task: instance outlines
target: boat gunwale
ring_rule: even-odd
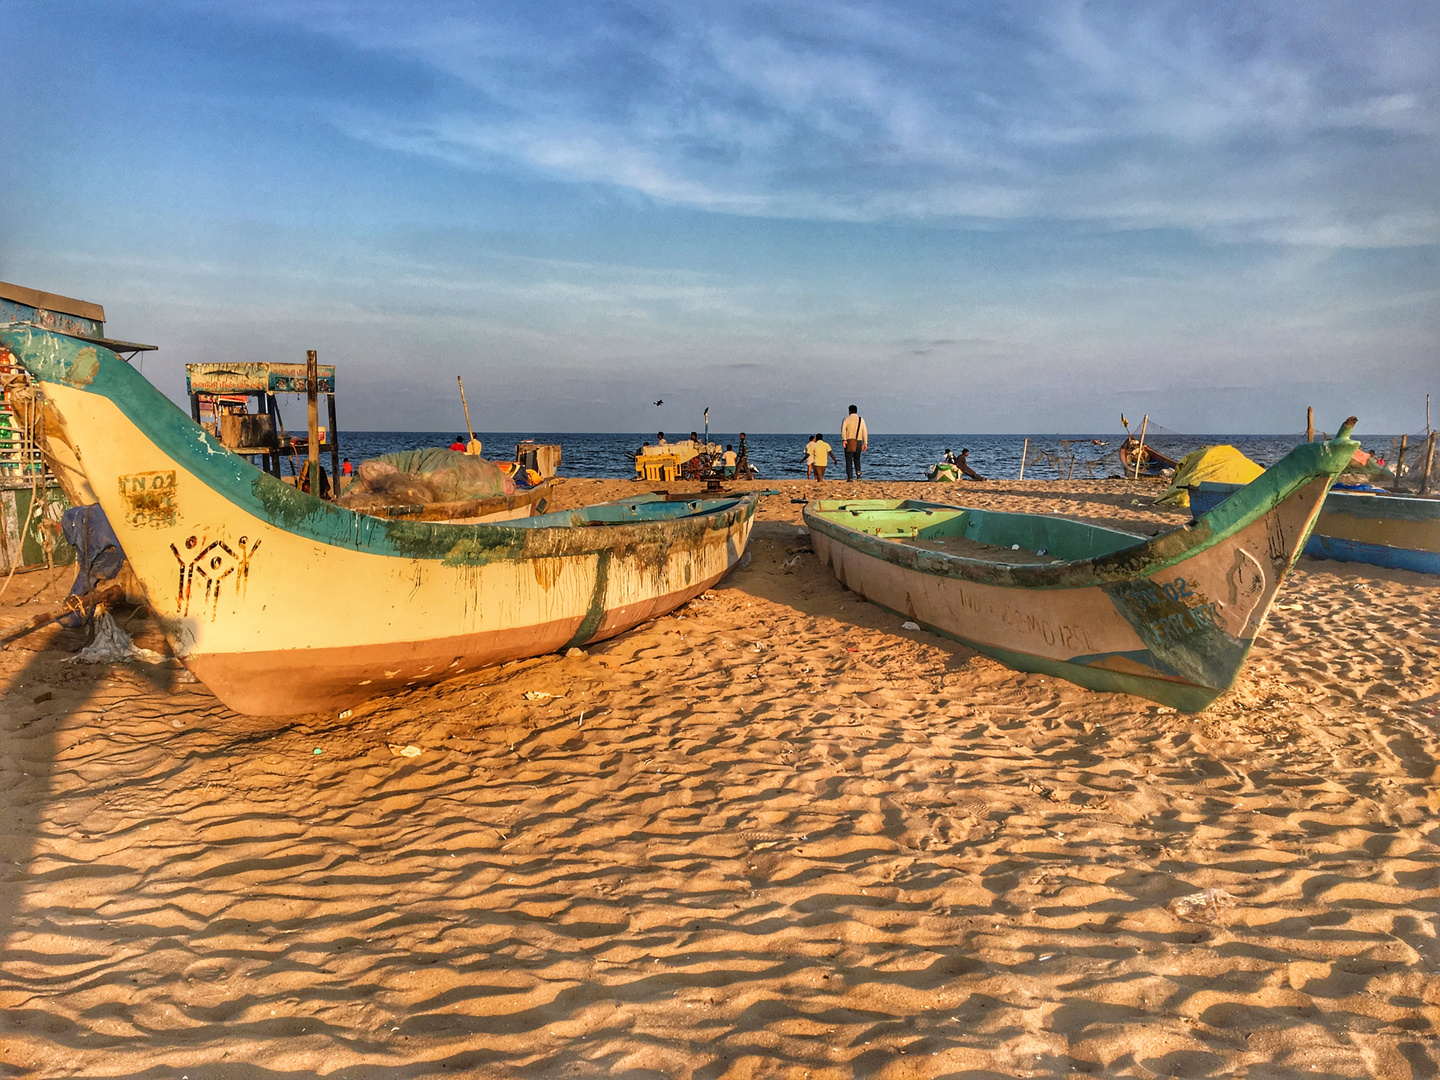
[[[709,533],[727,530],[756,513],[760,495],[754,492],[717,500],[696,499],[692,512],[648,520],[613,522],[587,520],[587,507],[508,521],[461,524],[376,516],[328,503],[256,468],[221,444],[159,390],[112,351],[87,339],[25,322],[0,323],[0,351],[6,351],[43,386],[51,383],[97,396],[111,403],[155,448],[225,501],[269,526],[327,546],[381,556],[471,564],[500,559],[592,554],[622,546],[692,542]],[[74,342],[68,355],[41,356],[43,342]],[[593,506],[621,505],[663,501],[648,493]],[[94,353],[94,370],[76,371],[76,363],[86,351]]]
[[[1193,522],[1119,550],[1090,558],[1039,565],[1004,563],[953,553],[914,548],[866,533],[825,516],[821,503],[841,500],[811,500],[801,514],[807,525],[841,544],[913,572],[1006,587],[1034,589],[1065,589],[1097,587],[1162,571],[1219,544],[1227,542],[1315,480],[1325,478],[1327,488],[1359,445],[1343,430],[1340,436],[1322,443],[1302,444],[1245,488],[1249,496],[1229,499]],[[1029,514],[932,503],[945,509],[1041,518],[1059,515]],[[1294,549],[1297,558],[1309,535],[1309,530]],[[1312,523],[1325,499],[1321,496]]]

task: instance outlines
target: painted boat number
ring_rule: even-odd
[[[1166,583],[1151,583],[1149,588],[1138,588],[1132,595],[1149,616],[1148,629],[1158,637],[1176,639],[1187,637],[1206,629],[1220,629],[1220,604],[1204,601],[1194,593],[1189,582],[1182,577]]]
[[[174,470],[125,474],[119,475],[119,490],[125,509],[126,521],[132,526],[160,528],[176,525],[177,507],[175,502],[176,474]]]

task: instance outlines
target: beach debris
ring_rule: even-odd
[[[1236,903],[1236,898],[1220,887],[1210,887],[1201,891],[1174,898],[1167,905],[1167,910],[1176,917],[1183,920],[1210,923],[1221,922]]]
[[[408,744],[403,746],[396,744],[388,744],[390,750],[393,756],[399,756],[407,758],[412,758],[417,757],[423,752],[420,748],[412,744]]]
[[[802,556],[797,554],[782,563],[782,569],[789,570],[798,564],[801,560]]]
[[[569,658],[582,658],[587,655],[584,650],[578,647],[572,647],[567,650],[565,655]]]
[[[343,709],[338,715],[338,720],[345,720],[350,718],[353,714],[351,709]]]
[[[1012,544],[1011,550],[1020,550],[1020,546],[1017,542],[1017,544]]]
[[[138,660],[150,664],[162,664],[168,659],[160,653],[135,646],[131,638],[114,620],[108,611],[103,611],[95,618],[95,632],[91,643],[74,656],[67,658],[67,662],[110,663]]]
[[[532,701],[542,701],[550,699],[557,696],[549,692],[532,690],[523,692],[523,698]]]
[[[323,755],[323,749],[318,747],[313,749],[313,755],[318,756]]]
[[[38,704],[52,700],[53,694],[50,690],[33,697],[33,703]]]
[[[909,630],[920,630],[921,628],[918,623],[911,621],[907,621],[902,624],[902,629]]]

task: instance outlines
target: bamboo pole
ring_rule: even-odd
[[[87,619],[92,615],[98,605],[118,601],[124,598],[124,588],[117,583],[98,587],[86,593],[70,595],[63,601],[48,605],[44,610],[20,623],[8,627],[0,632],[0,648],[25,635],[50,624],[72,613],[78,614]]]
[[[1306,435],[1305,442],[1310,443],[1314,441],[1314,422],[1313,417],[1314,411],[1312,405],[1307,408]]]
[[[1022,450],[1022,456],[1020,465],[1019,480],[1023,481],[1026,461],[1028,454],[1028,436],[1025,438]]]
[[[1398,489],[1400,486],[1403,474],[1404,462],[1408,444],[1408,434],[1403,434],[1400,439],[1399,448],[1394,470],[1395,482],[1394,486]]]
[[[1428,494],[1430,489],[1436,441],[1438,432],[1431,430],[1426,442],[1425,460],[1420,490],[1420,494]]]
[[[474,432],[468,408],[468,404],[463,386],[463,378],[457,374],[457,380],[467,425],[467,433],[469,437],[466,453],[478,455],[480,451]]]
[[[316,350],[306,350],[306,382],[308,437],[306,474],[308,479],[310,493],[318,497],[322,497],[319,472],[318,367]]]
[[[1134,470],[1134,479],[1138,480],[1140,470],[1143,459],[1145,440],[1148,423],[1148,413],[1142,417],[1142,429],[1138,446],[1136,452]]]

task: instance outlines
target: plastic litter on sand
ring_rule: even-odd
[[[109,611],[100,613],[95,622],[95,631],[91,643],[73,657],[67,659],[72,662],[109,663],[137,660],[151,664],[162,664],[168,658],[155,651],[137,647],[127,633],[116,624]]]
[[[1236,898],[1220,887],[1211,887],[1201,891],[1175,898],[1168,903],[1167,908],[1174,916],[1183,920],[1212,923],[1221,921],[1236,905]]]

